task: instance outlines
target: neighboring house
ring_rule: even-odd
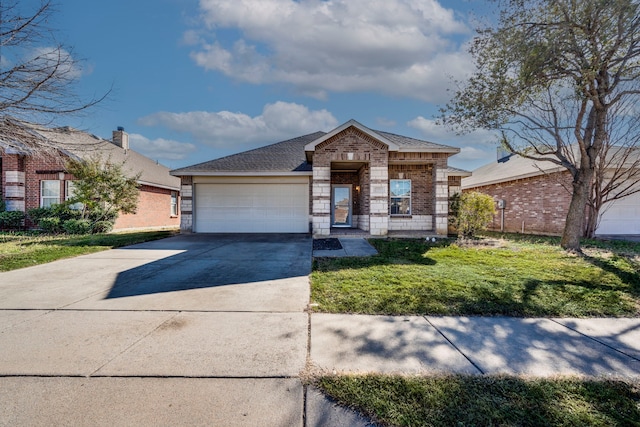
[[[337,228],[357,228],[381,237],[395,231],[418,231],[446,235],[448,226],[448,204],[450,188],[459,189],[462,176],[468,176],[469,172],[447,167],[448,158],[460,151],[456,148],[370,129],[352,120],[328,133],[316,132],[253,150],[172,171],[182,182],[182,216],[181,229],[186,232],[281,232],[312,233],[317,236],[328,236]]]
[[[478,191],[492,196],[497,203],[497,211],[490,229],[511,232],[548,234],[557,235],[562,234],[572,194],[572,177],[566,169],[553,163],[545,161],[535,161],[516,155],[505,155],[497,161],[474,170],[471,177],[467,177],[462,180],[462,191]],[[640,235],[640,192],[612,202],[602,209],[600,222],[595,235]]]
[[[57,154],[39,154],[33,155],[13,149],[4,148],[0,140],[0,174],[2,181],[0,197],[5,200],[7,210],[28,212],[31,208],[46,207],[63,202],[72,196],[74,177],[65,171],[65,162],[67,158],[82,159],[92,158],[96,156],[119,164],[124,162],[124,170],[134,176],[140,173],[138,181],[140,188],[138,207],[136,214],[120,214],[114,226],[114,230],[152,228],[177,227],[179,223],[179,198],[180,180],[170,175],[168,168],[130,149],[128,134],[121,128],[113,132],[113,141],[107,141],[90,134],[67,127],[51,129],[34,127],[33,131],[54,142],[59,149]]]

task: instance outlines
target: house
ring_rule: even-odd
[[[32,131],[54,143],[58,153],[36,154],[9,148],[0,141],[0,175],[2,179],[0,196],[5,202],[7,210],[28,212],[31,208],[46,207],[63,202],[71,197],[74,177],[65,171],[65,163],[68,158],[87,159],[96,156],[117,163],[125,162],[123,169],[135,177],[140,172],[139,182],[140,188],[138,207],[136,214],[120,214],[114,226],[114,230],[179,227],[179,198],[180,180],[170,175],[168,168],[130,149],[128,134],[121,128],[113,132],[113,141],[108,141],[87,133],[68,127],[50,129],[33,126]],[[27,227],[35,225],[27,223]]]
[[[316,236],[329,236],[335,229],[356,228],[380,237],[396,231],[417,231],[447,235],[449,192],[460,189],[461,180],[468,172],[448,167],[448,158],[460,151],[456,148],[370,129],[352,120],[329,132],[317,132],[226,157],[175,170],[170,173],[181,178],[182,207],[181,230],[185,232],[279,232],[312,233]]]
[[[474,170],[471,176],[462,180],[462,191],[478,191],[492,196],[497,202],[497,212],[489,229],[511,232],[559,235],[563,232],[572,194],[572,177],[565,168],[547,161],[535,161],[516,155],[503,155],[496,161]],[[640,235],[640,193],[636,193],[607,204],[603,207],[595,235]]]

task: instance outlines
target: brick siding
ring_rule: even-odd
[[[172,190],[144,185],[140,188],[138,207],[136,214],[121,214],[116,221],[114,229],[123,229],[155,227],[178,227],[180,224],[179,216],[171,216],[171,194]],[[181,204],[178,199],[178,206]]]
[[[557,235],[563,232],[567,213],[571,198],[571,175],[567,172],[558,172],[512,181],[467,189],[463,191],[478,191],[492,196],[494,200],[505,200],[506,204],[504,211],[504,230],[510,232],[536,233]],[[498,208],[489,229],[496,230],[501,230],[501,212]]]
[[[40,207],[40,184],[42,180],[60,180],[60,202],[64,202],[66,195],[65,181],[74,180],[74,176],[65,172],[65,161],[64,157],[46,156],[23,156],[15,154],[7,154],[0,150],[2,170],[2,194],[4,194],[7,186],[16,184],[6,182],[6,171],[19,171],[25,173],[24,188],[24,201],[25,211]],[[171,218],[170,213],[171,190],[146,185],[141,187],[137,213],[130,215],[120,215],[114,229],[164,227],[173,227],[179,225],[179,216]],[[27,221],[26,227],[34,227],[35,225]],[[10,200],[15,198],[6,198]]]

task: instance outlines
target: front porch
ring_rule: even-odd
[[[382,134],[364,127],[355,122],[350,122],[305,146],[308,161],[312,162],[311,204],[313,236],[347,235],[354,232],[374,236],[387,236],[390,232],[399,234],[416,231],[425,235],[447,235],[448,211],[448,190],[447,159],[454,150],[448,147],[386,133]]]

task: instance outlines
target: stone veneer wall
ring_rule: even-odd
[[[193,176],[181,176],[181,192],[180,209],[181,213],[180,218],[180,231],[187,233],[193,231]]]
[[[324,142],[316,147],[313,158],[313,235],[330,235],[331,163],[350,161],[362,163],[368,163],[369,185],[361,185],[362,207],[369,205],[369,232],[373,235],[386,235],[388,230],[388,147],[357,129],[352,127],[347,129]],[[364,201],[369,197],[369,202]]]

